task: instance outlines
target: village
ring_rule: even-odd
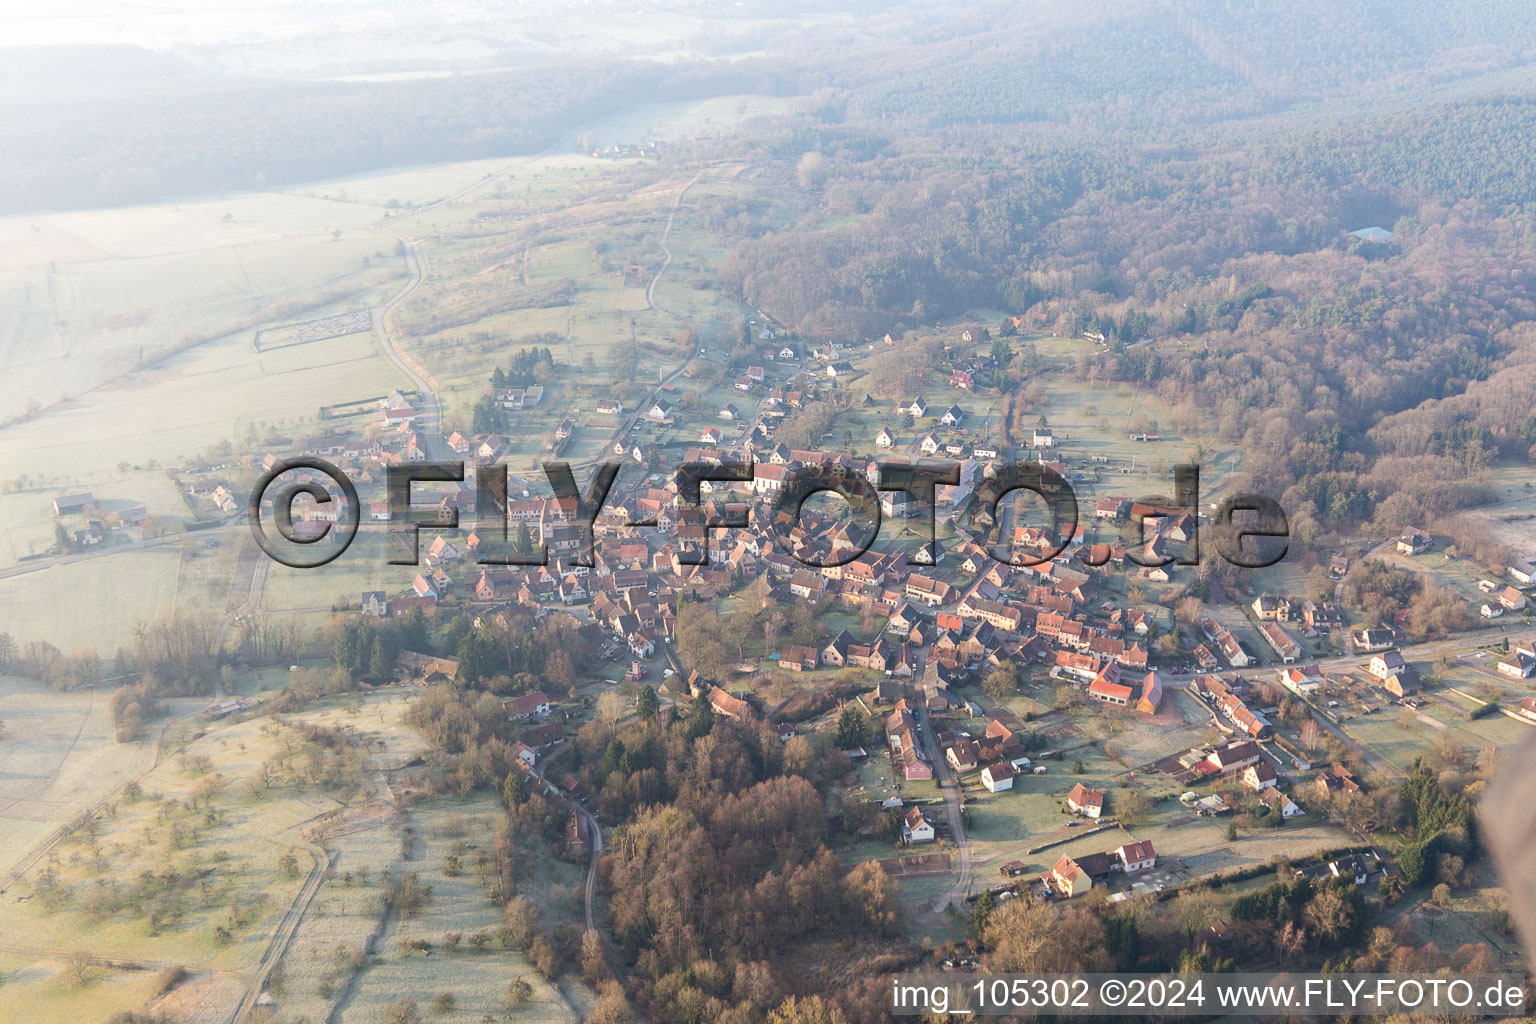
[[[943,398],[862,399],[858,419],[883,425],[843,450],[789,447],[777,434],[809,405],[841,400],[896,337],[856,349],[822,344],[805,351],[765,319],[753,325],[760,360],[723,379],[734,399],[718,402],[660,387],[636,407],[600,399],[595,422],[551,411],[544,385],[496,386],[486,392],[503,412],[554,424],[537,455],[622,463],[601,510],[550,495],[543,472],[508,472],[504,493],[480,494],[471,482],[416,485],[412,510],[435,509],[420,529],[420,561],[408,587],[356,593],[351,613],[379,620],[471,614],[477,627],[510,613],[570,616],[611,671],[567,694],[539,690],[504,702],[509,721],[520,724],[516,768],[567,810],[567,847],[585,851],[601,821],[582,809],[580,785],[567,771],[545,778],[540,760],[558,750],[605,686],[652,686],[662,702],[684,708],[703,701],[717,714],[833,746],[841,712],[855,708],[868,729],[843,750],[854,770],[845,799],[879,811],[873,821],[861,810],[845,856],[876,855],[921,906],[937,911],[985,893],[1070,898],[1096,886],[1155,893],[1273,858],[1272,829],[1291,835],[1287,858],[1349,850],[1314,867],[1364,877],[1383,870],[1382,852],[1340,807],[1383,762],[1346,724],[1393,705],[1434,722],[1401,620],[1348,625],[1335,598],[1258,592],[1184,616],[1192,572],[1177,561],[1215,512],[1215,502],[1184,508],[1114,489],[1114,464],[1041,423],[1010,445],[983,383],[997,364],[984,330],[966,328],[946,351]],[[418,411],[419,394],[399,390],[377,400],[361,438],[334,432],[302,453],[330,461],[376,492],[388,466],[446,458],[503,466],[517,446],[513,434],[435,433]],[[889,468],[929,457],[953,460],[958,483],[937,488],[932,505],[900,490],[878,491],[882,526],[874,536],[842,508],[784,505],[785,484],[799,472],[876,487]],[[680,602],[730,609],[806,605],[820,609],[813,631],[754,638],[705,670],[678,644]],[[979,497],[1008,460],[1046,468],[1090,493],[1076,525],[1026,524],[1023,502],[981,508]],[[1530,568],[1522,563],[1485,588],[1481,622],[1524,613]],[[184,474],[187,491],[233,519],[244,507],[233,473],[216,469]],[[1480,673],[1523,688],[1536,666],[1532,643],[1504,641],[1505,653],[1473,655]],[[392,679],[422,685],[455,683],[456,659],[402,651]],[[1536,698],[1483,691],[1471,711],[1536,724]],[[348,513],[339,494],[331,505],[297,504],[295,532],[319,537]],[[390,504],[367,497],[360,515],[364,534],[392,529]],[[714,466],[692,502],[673,466]],[[1434,539],[1414,530],[1387,543],[1406,556],[1421,555]],[[1348,574],[1352,556],[1336,553],[1327,565],[1334,581]],[[1243,820],[1248,851],[1217,820]],[[281,474],[283,454],[269,451],[255,465]],[[1001,882],[982,883],[981,866],[994,865]],[[1137,431],[1132,448],[1161,440]]]

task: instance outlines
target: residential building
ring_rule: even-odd
[[[1066,797],[1067,806],[1072,813],[1090,818],[1097,819],[1102,815],[1105,799],[1104,791],[1089,788],[1078,782],[1072,788]]]

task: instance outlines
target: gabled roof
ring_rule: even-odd
[[[1067,798],[1070,802],[1080,807],[1095,807],[1102,808],[1104,800],[1104,795],[1103,791],[1088,788],[1081,783],[1076,783],[1069,792]]]
[[[1132,863],[1154,859],[1156,855],[1152,840],[1140,840],[1122,845],[1117,851],[1125,862]]]

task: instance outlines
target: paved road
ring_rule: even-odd
[[[965,828],[960,785],[951,772],[948,763],[938,748],[926,702],[919,707],[919,720],[922,726],[923,745],[932,763],[944,802],[950,833],[959,857],[958,876],[955,883],[935,904],[934,911],[941,913],[948,906],[963,907],[971,881],[971,850]]]
[[[425,440],[428,458],[436,462],[451,459],[453,454],[441,432],[441,409],[435,385],[427,371],[397,348],[388,328],[388,317],[415,289],[423,279],[420,261],[414,242],[406,236],[385,225],[379,225],[374,229],[396,240],[403,247],[410,278],[400,290],[383,304],[371,310],[374,332],[382,351],[410,381],[419,394],[415,407],[418,413],[414,426]]]

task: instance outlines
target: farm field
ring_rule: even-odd
[[[105,554],[0,580],[0,620],[5,622],[7,631],[22,639],[45,639],[66,652],[81,648],[93,648],[106,659],[120,646],[130,646],[135,623],[169,611],[177,605],[177,582],[180,571],[180,549],[172,545]]]
[[[27,396],[45,410],[65,399],[76,399],[136,371],[152,368],[172,354],[285,315],[284,308],[303,309],[360,292],[398,275],[400,267],[383,238],[372,232],[351,227],[334,239],[323,225],[312,223],[304,236],[251,239],[247,234],[214,248],[179,220],[176,210],[150,208],[134,212],[139,220],[172,219],[159,231],[148,230],[151,245],[141,249],[132,241],[144,227],[106,222],[103,233],[127,239],[121,248],[105,250],[94,258],[48,268],[0,270],[0,300],[16,311],[0,334],[0,366],[6,373],[6,388],[0,395],[0,416],[9,419],[26,411]],[[91,222],[111,218],[117,211],[73,215]]]

